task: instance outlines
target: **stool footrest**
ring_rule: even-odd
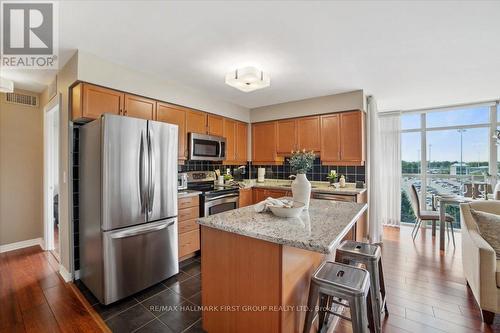
[[[352,318],[346,316],[342,314],[340,314],[336,312],[328,310],[325,311],[331,314],[346,320],[351,321],[352,321]]]

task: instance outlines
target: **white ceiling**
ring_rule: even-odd
[[[407,109],[487,100],[500,97],[500,2],[496,1],[289,1],[262,2],[224,1],[182,1],[177,2],[155,1],[66,1],[60,3],[60,42],[62,60],[77,48],[120,64],[199,90],[217,97],[249,108],[360,89],[377,97],[380,110]],[[249,93],[243,93],[224,84],[224,73],[246,65],[256,65],[271,74],[271,87]],[[31,71],[21,75],[23,80],[47,84],[51,76]]]

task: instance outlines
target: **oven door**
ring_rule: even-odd
[[[205,201],[204,206],[204,215],[205,217],[226,211],[236,209],[240,206],[238,204],[239,198],[239,194],[223,194],[225,195],[218,196]]]
[[[190,159],[193,160],[216,161],[223,161],[225,158],[225,139],[221,137],[201,134],[195,133],[190,133]]]

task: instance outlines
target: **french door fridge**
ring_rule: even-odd
[[[106,115],[81,127],[79,142],[80,151],[79,188],[80,196],[79,201],[80,277],[83,282],[103,304],[109,304],[155,284],[178,273],[177,202],[177,172],[178,126],[174,125],[128,117],[104,114]]]

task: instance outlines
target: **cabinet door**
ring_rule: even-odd
[[[224,129],[223,124],[223,117],[209,114],[208,117],[208,134],[218,136],[223,136]]]
[[[253,203],[255,204],[260,202],[266,199],[267,197],[267,191],[266,189],[258,188],[254,188],[252,189],[253,199]]]
[[[156,110],[156,101],[149,99],[133,95],[125,94],[125,98],[124,115],[132,117],[144,119],[148,120],[152,120],[155,118]]]
[[[193,133],[207,134],[206,121],[206,114],[202,112],[193,110],[187,110],[186,113],[186,134]]]
[[[226,138],[226,159],[225,163],[234,163],[236,159],[236,121],[224,117],[223,122],[223,134],[222,136]],[[210,120],[210,115],[209,118]]]
[[[251,188],[247,188],[245,189],[240,189],[239,192],[239,208],[241,208],[247,206],[252,205],[253,200],[252,195],[252,190]]]
[[[237,122],[236,129],[236,161],[241,164],[246,164],[246,163],[248,159],[247,149],[248,141],[248,124],[240,122]]]
[[[311,150],[316,152],[320,151],[321,141],[320,143],[321,137],[320,118],[318,115],[313,117],[309,117],[301,118],[297,119],[297,149],[301,150],[305,149],[310,152]]]
[[[341,144],[341,159],[343,162],[347,162],[355,164],[360,164],[364,163],[364,130],[363,111],[355,111],[351,112],[340,113],[340,120],[341,136],[340,140]]]
[[[174,105],[159,102],[157,105],[157,121],[159,121],[178,125],[178,159],[182,160],[186,159],[187,155],[187,148],[186,144],[187,140],[186,131],[186,112],[185,110]]]
[[[296,122],[295,118],[290,120],[283,120],[277,121],[276,127],[277,137],[277,141],[276,145],[277,149],[277,153],[282,155],[287,154],[287,155],[291,154],[292,150],[297,150],[296,139],[296,133],[297,135],[296,126]]]
[[[96,86],[85,83],[81,83],[73,88],[72,95],[72,116],[74,121],[80,119],[89,119],[91,120],[99,118],[102,114],[107,113],[118,115],[123,113],[124,94],[114,90]]]
[[[328,115],[321,116],[321,160],[324,162],[336,162],[340,161],[341,156],[340,151],[340,114],[332,114]]]
[[[288,192],[284,190],[267,190],[266,193],[266,197],[279,198],[287,196]]]
[[[258,164],[275,163],[276,159],[276,122],[266,122],[262,123],[258,123],[252,124],[252,136],[253,140],[252,149],[253,163],[257,165]]]

